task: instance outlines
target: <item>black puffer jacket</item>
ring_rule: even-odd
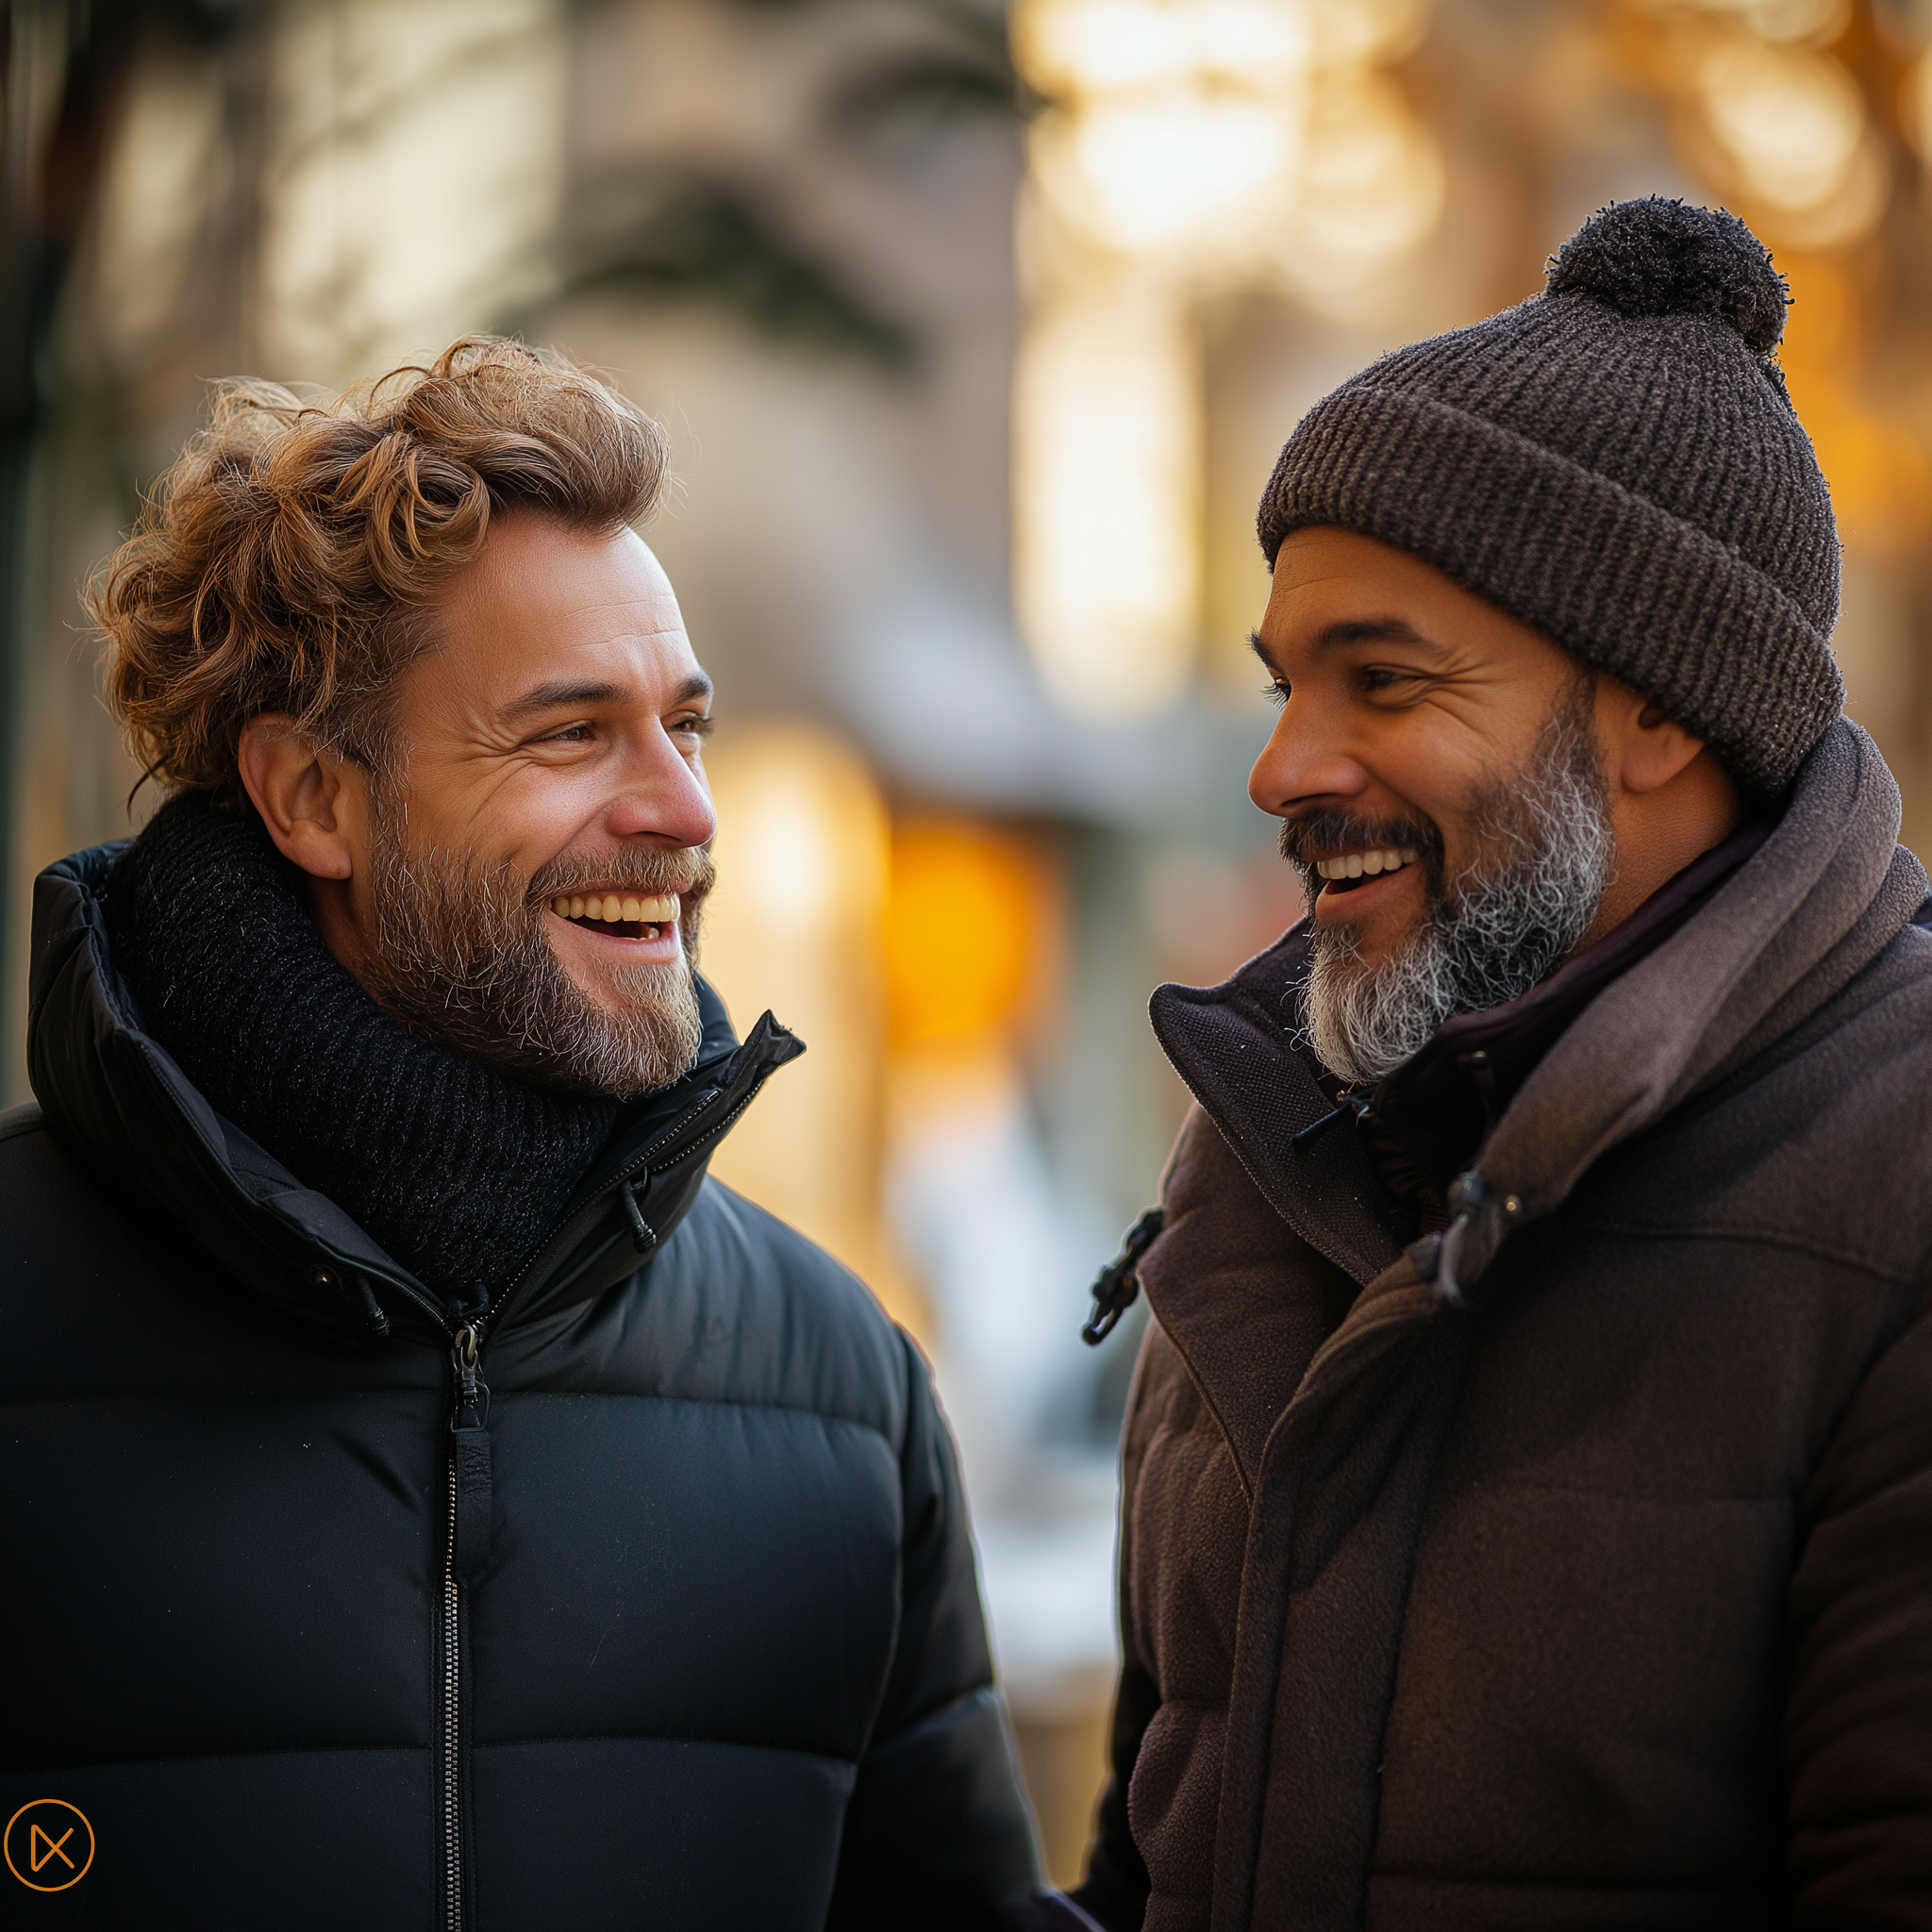
[[[954,1457],[921,1359],[845,1270],[703,1173],[712,1147],[797,1043],[765,1018],[740,1047],[713,999],[697,1070],[625,1120],[552,1238],[480,1324],[476,1402],[464,1409],[450,1325],[436,1300],[344,1215],[218,1118],[133,1017],[108,950],[99,895],[113,847],[54,866],[37,886],[29,1064],[40,1102],[0,1124],[0,1542],[1,1812],[13,1875],[0,1872],[0,1923],[161,1928],[757,1928],[971,1925],[1035,1881],[1032,1845],[991,1670]],[[53,1799],[87,1820],[58,1858],[36,1833]]]

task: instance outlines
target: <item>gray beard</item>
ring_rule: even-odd
[[[1362,965],[1355,929],[1346,924],[1314,926],[1306,995],[1307,1034],[1322,1063],[1351,1087],[1373,1085],[1408,1061],[1448,1020],[1515,1000],[1542,981],[1574,951],[1596,915],[1614,863],[1615,850],[1585,683],[1546,721],[1529,769],[1518,778],[1491,784],[1479,794],[1471,814],[1479,857],[1449,891],[1435,887],[1426,924],[1406,947],[1372,974]]]
[[[559,859],[527,878],[507,867],[481,872],[461,856],[432,848],[411,854],[388,802],[378,798],[372,820],[371,885],[377,928],[366,969],[373,996],[431,1043],[521,1079],[586,1094],[625,1099],[672,1085],[695,1063],[703,1031],[694,978],[698,911],[713,874],[708,856],[700,851],[629,851],[591,874],[580,863]],[[600,882],[646,893],[686,891],[679,960],[620,966],[608,980],[616,999],[608,1009],[590,1000],[562,969],[543,928],[543,906],[558,893]]]

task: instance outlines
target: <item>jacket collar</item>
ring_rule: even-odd
[[[35,882],[28,1022],[28,1074],[48,1125],[105,1188],[144,1211],[178,1221],[264,1299],[316,1329],[346,1339],[378,1340],[395,1326],[420,1337],[446,1335],[452,1324],[440,1301],[329,1198],[311,1190],[212,1108],[161,1046],[142,1031],[108,943],[101,891],[121,843],[88,849],[45,870]],[[741,1045],[715,991],[699,980],[704,1034],[696,1064],[677,1084],[627,1105],[548,1239],[489,1311],[491,1324],[587,1300],[639,1269],[688,1211],[715,1147],[772,1073],[805,1050],[768,1012]]]
[[[1417,1272],[1453,1302],[1475,1284],[1509,1230],[1554,1209],[1601,1157],[1793,1030],[1873,959],[1911,919],[1927,892],[1924,871],[1896,841],[1901,811],[1897,787],[1868,735],[1841,719],[1809,754],[1780,820],[1761,845],[1683,926],[1601,991],[1551,1045],[1505,1110],[1474,1166],[1452,1189],[1452,1225],[1409,1249]],[[1216,989],[1159,988],[1151,1004],[1153,1025],[1169,1058],[1269,1203],[1311,1245],[1365,1285],[1397,1260],[1407,1229],[1354,1134],[1331,1133],[1297,1146],[1294,1137],[1332,1111],[1303,1034],[1304,923]]]

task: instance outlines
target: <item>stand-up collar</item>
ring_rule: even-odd
[[[439,1293],[461,1303],[487,1299],[529,1258],[618,1120],[616,1100],[566,1094],[521,1081],[422,1039],[381,1008],[327,948],[309,912],[295,871],[276,851],[252,809],[225,811],[191,793],[168,801],[112,867],[106,891],[110,944],[144,1029],[165,1048],[212,1107],[312,1189],[338,1202],[388,1251]]]
[[[1867,734],[1843,719],[1811,751],[1778,822],[1679,926],[1591,994],[1542,1049],[1490,1135],[1479,1160],[1452,1189],[1450,1227],[1419,1245],[1418,1266],[1442,1273],[1445,1292],[1461,1292],[1479,1275],[1507,1230],[1552,1209],[1601,1156],[1801,1023],[1874,957],[1911,918],[1926,893],[1925,873],[1896,841],[1901,807],[1895,783]],[[1306,1240],[1365,1284],[1389,1265],[1414,1230],[1376,1179],[1364,1148],[1346,1131],[1296,1139],[1335,1110],[1305,1033],[1306,924],[1299,924],[1219,988],[1158,988],[1150,1009],[1163,1049],[1267,1199]]]
[[[28,1077],[50,1128],[114,1195],[183,1229],[258,1295],[310,1325],[347,1338],[377,1340],[396,1325],[420,1336],[450,1332],[447,1303],[338,1201],[302,1179],[215,1108],[146,1027],[109,943],[104,889],[125,843],[93,848],[51,866],[36,880],[28,1025]],[[695,1066],[675,1086],[627,1104],[557,1211],[549,1235],[498,1293],[498,1324],[590,1298],[637,1269],[673,1231],[690,1206],[715,1146],[773,1072],[805,1049],[766,1013],[741,1046],[718,996],[700,980],[703,1040]]]

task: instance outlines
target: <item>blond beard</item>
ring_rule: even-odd
[[[413,1030],[446,1050],[529,1082],[623,1100],[670,1086],[694,1064],[703,1033],[694,975],[699,915],[715,873],[708,854],[695,847],[668,852],[637,846],[601,861],[593,876],[583,862],[560,858],[527,876],[506,865],[486,871],[437,847],[412,854],[379,787],[372,822],[371,883],[377,932],[365,968],[373,995]],[[608,1006],[586,995],[562,967],[544,926],[544,908],[554,895],[597,883],[648,894],[677,892],[682,899],[679,959],[617,966],[608,976]]]

